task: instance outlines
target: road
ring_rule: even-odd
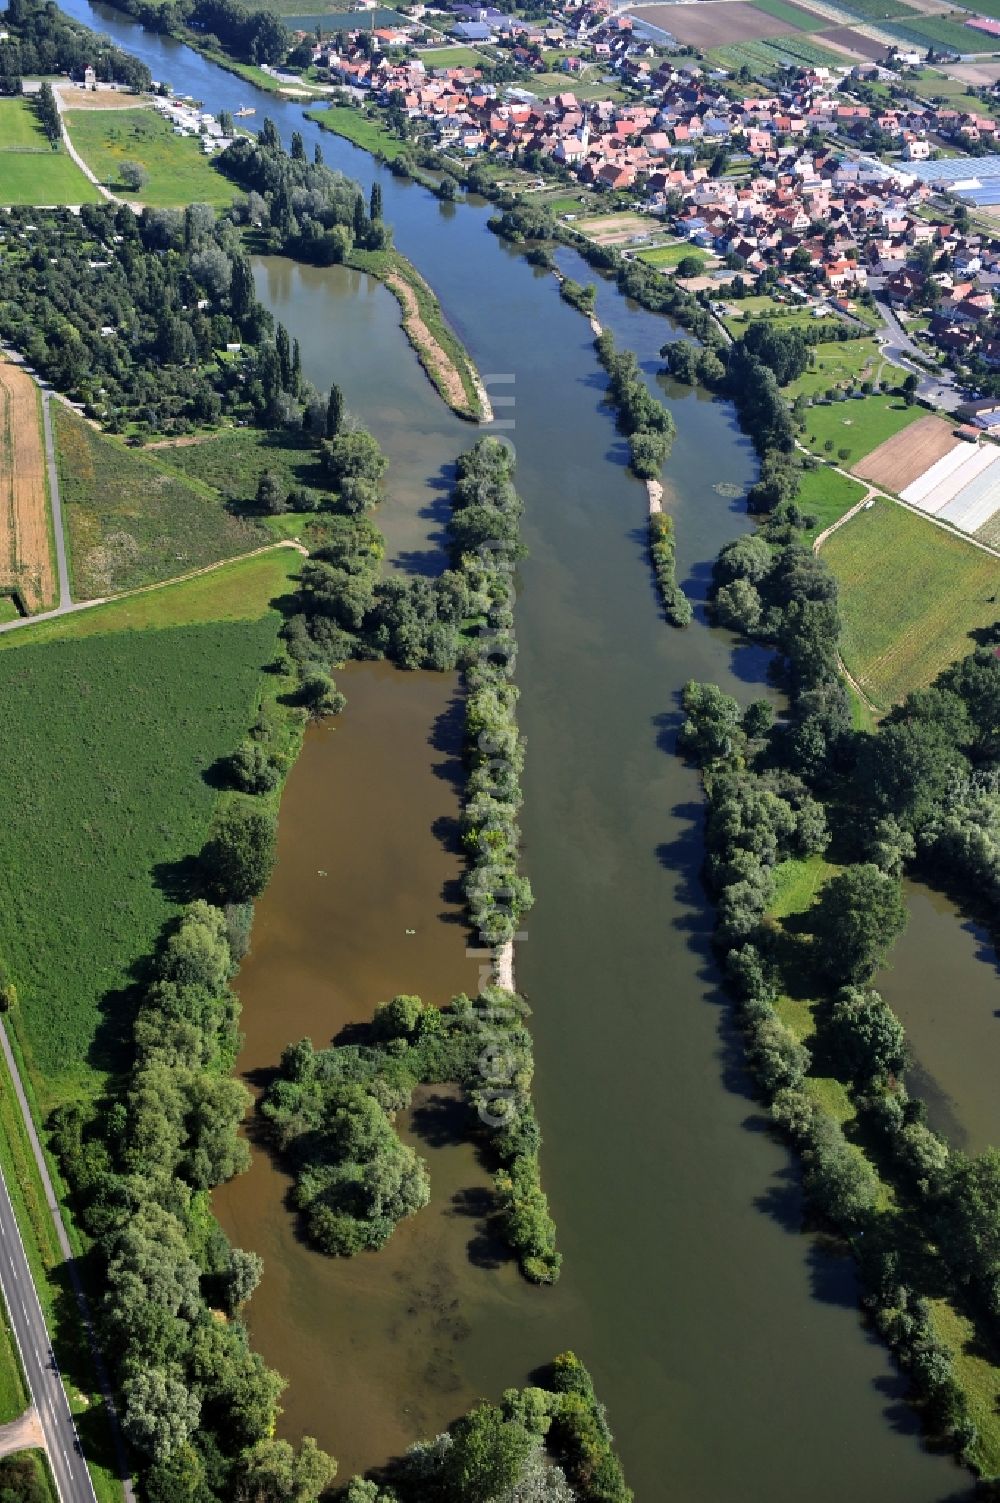
[[[47,1329],[5,1181],[0,1173],[0,1282],[30,1394],[41,1426],[60,1503],[97,1503],[88,1468],[84,1459],[62,1381],[51,1350]]]
[[[50,407],[50,394],[43,386],[41,392],[43,416],[43,427],[57,565],[59,596],[57,609],[61,612],[67,610],[72,603],[58,473],[54,444]]]
[[[929,374],[918,361],[926,359],[926,355],[904,330],[886,300],[878,298],[878,307],[887,327],[876,335],[886,359],[918,376],[918,395],[924,400],[948,412],[954,412],[964,399],[953,382]]]

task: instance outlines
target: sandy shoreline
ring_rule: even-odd
[[[515,991],[514,968],[514,949],[513,940],[508,940],[494,951],[494,967],[496,984],[512,992]]]

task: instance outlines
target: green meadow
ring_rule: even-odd
[[[229,206],[237,189],[205,155],[196,137],[175,135],[169,122],[152,109],[139,108],[128,110],[81,110],[68,112],[64,120],[72,142],[100,182],[120,196],[156,207],[179,207],[196,201],[220,208]],[[137,191],[126,189],[119,178],[122,162],[137,162],[148,174],[148,181]]]
[[[91,203],[100,200],[100,194],[62,147],[52,149],[28,100],[22,97],[0,98],[0,205],[50,205]]]
[[[143,451],[127,448],[122,441],[102,435],[61,404],[53,404],[61,490],[69,536],[74,599],[102,597],[186,573],[268,543],[271,535],[256,522],[229,513],[217,493],[158,461],[159,450]]]

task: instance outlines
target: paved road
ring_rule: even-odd
[[[0,1282],[30,1392],[42,1429],[60,1503],[97,1503],[88,1468],[84,1460],[66,1395],[51,1349],[47,1330],[5,1182],[0,1174]]]
[[[911,372],[918,377],[918,392],[921,398],[946,411],[952,412],[963,402],[964,398],[953,382],[929,374],[917,360],[926,359],[926,355],[904,330],[886,300],[878,299],[878,307],[887,327],[877,336],[884,355],[893,363]]]
[[[57,563],[59,590],[58,611],[65,611],[72,604],[58,473],[51,420],[49,392],[43,387],[41,392],[43,415],[43,427]]]
[[[6,1028],[0,1023],[0,1044],[42,1185],[43,1190],[87,1338],[99,1386],[106,1405],[119,1472],[126,1503],[136,1503],[119,1426],[117,1412],[106,1369],[96,1341],[88,1306],[49,1171]],[[69,1454],[78,1483],[77,1490],[61,1493],[62,1503],[82,1503],[95,1497],[83,1458],[73,1448]],[[31,1383],[32,1396],[36,1403],[55,1471],[52,1443],[38,1392]],[[0,1255],[0,1285],[11,1310],[10,1284]],[[79,1476],[81,1472],[87,1476],[87,1490],[79,1491]],[[55,1379],[65,1403],[65,1396],[56,1373],[49,1371],[46,1376]],[[0,1199],[10,1207],[5,1185]],[[2,1220],[0,1216],[0,1250],[4,1241]],[[20,1285],[14,1280],[15,1298],[19,1297]],[[49,1345],[46,1337],[43,1349],[47,1357]],[[37,1305],[29,1271],[28,1280]],[[27,1369],[26,1354],[22,1346],[22,1356]],[[70,1445],[76,1438],[74,1429]]]

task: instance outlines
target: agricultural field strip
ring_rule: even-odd
[[[981,451],[968,447],[960,440],[956,440],[955,446],[937,460],[900,493],[901,497],[923,510],[934,511],[939,509],[937,505],[930,504],[929,500],[938,485],[943,486],[952,475],[962,471],[964,466],[977,459]],[[956,489],[960,488],[961,482],[957,482]]]
[[[0,587],[9,586],[18,589],[28,610],[36,610],[55,597],[55,583],[50,544],[45,459],[42,438],[38,390],[33,380],[17,366],[0,361],[0,430],[0,465],[10,473],[0,473]]]
[[[943,521],[947,521],[964,532],[974,534],[991,520],[1000,509],[1000,470],[997,466],[998,454],[993,464],[964,486],[961,490],[938,514]]]
[[[935,462],[952,449],[957,441],[951,425],[936,417],[928,416],[921,419],[886,440],[853,465],[853,473],[859,478],[873,482],[888,491],[898,494],[913,482]]]

